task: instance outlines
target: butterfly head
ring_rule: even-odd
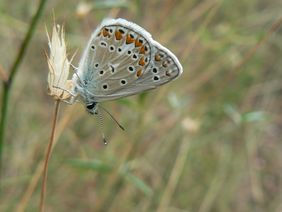
[[[99,103],[95,102],[93,102],[86,105],[86,107],[87,112],[88,112],[93,115],[96,114],[97,114],[97,104]]]

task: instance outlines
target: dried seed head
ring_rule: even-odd
[[[51,40],[47,31],[48,43],[50,51],[49,57],[47,55],[47,60],[49,69],[48,80],[48,94],[52,96],[56,99],[60,99],[63,100],[67,99],[71,97],[70,93],[66,91],[71,90],[72,86],[72,81],[68,79],[70,66],[70,62],[67,57],[65,40],[64,39],[64,29],[58,25],[56,27],[54,24],[52,34]]]

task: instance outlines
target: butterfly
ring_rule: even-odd
[[[74,98],[80,97],[85,105],[88,112],[92,114],[97,114],[97,107],[98,103],[130,96],[148,90],[156,88],[173,80],[182,74],[182,67],[177,58],[172,52],[153,39],[151,35],[146,30],[134,23],[128,21],[124,19],[119,18],[117,19],[105,19],[97,28],[93,33],[84,51],[77,70],[72,79],[74,87],[72,92]]]

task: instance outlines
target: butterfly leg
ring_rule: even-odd
[[[77,72],[78,71],[78,67],[77,67],[70,63],[71,67],[74,69],[74,73],[81,82],[82,82],[82,81],[79,76]]]
[[[73,68],[76,73],[78,69],[79,68],[70,63],[71,67]]]
[[[51,86],[54,88],[56,88],[64,91],[68,93],[72,96],[75,97],[73,96],[77,96],[70,91],[66,89],[56,86]]]
[[[75,102],[76,102],[73,96],[68,100],[62,100],[63,102],[69,104],[69,105],[73,105],[74,103]]]
[[[59,89],[64,91],[65,92],[69,93],[71,96],[69,99],[70,100],[62,100],[63,102],[68,104],[71,105],[75,103],[76,102],[78,102],[78,100],[76,100],[76,97],[77,95],[68,90],[65,89],[57,86],[53,86],[53,88]]]

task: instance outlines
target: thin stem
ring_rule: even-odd
[[[52,128],[50,140],[48,145],[45,157],[43,173],[42,186],[40,204],[40,211],[43,212],[44,212],[45,201],[46,187],[47,178],[48,164],[51,155],[52,149],[52,147],[54,142],[56,126],[58,114],[59,110],[60,100],[56,100],[55,105],[54,117],[53,118]]]
[[[10,93],[9,84],[8,84],[5,82],[3,82],[3,86],[2,103],[1,111],[0,128],[0,179],[2,175],[2,158],[3,146],[4,136],[6,125],[7,114],[8,104]]]
[[[170,176],[166,187],[163,192],[163,195],[160,201],[160,204],[157,210],[157,212],[166,211],[175,192],[178,183],[185,166],[185,164],[188,154],[190,147],[191,140],[183,139],[181,145],[179,149],[179,153],[178,153]]]
[[[38,22],[40,17],[42,14],[45,4],[48,0],[41,0],[36,13],[33,17],[26,35],[22,43],[17,56],[13,64],[11,69],[10,74],[7,80],[3,82],[3,90],[1,111],[0,128],[0,175],[1,177],[2,163],[3,144],[4,142],[5,134],[7,122],[7,118],[8,108],[10,97],[11,89],[14,79],[14,78],[18,71],[18,69],[22,61],[25,54],[26,50],[35,31]]]
[[[3,82],[7,82],[8,80],[8,76],[6,72],[2,66],[1,65],[0,63],[0,78],[1,78]]]
[[[33,18],[30,25],[29,29],[23,42],[21,46],[15,61],[11,69],[10,75],[9,77],[9,81],[13,81],[14,78],[18,70],[18,68],[23,59],[23,57],[25,54],[27,48],[34,33],[38,22],[40,17],[41,16],[45,5],[47,1],[48,0],[41,0],[36,13]]]

